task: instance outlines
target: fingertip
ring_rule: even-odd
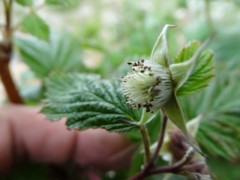
[[[106,130],[100,129],[91,129],[84,131],[69,131],[64,124],[64,121],[54,122],[47,121],[44,115],[40,114],[38,109],[34,108],[29,108],[22,106],[13,106],[1,108],[5,112],[0,114],[0,169],[6,169],[10,167],[14,157],[22,158],[25,154],[31,159],[38,162],[57,163],[64,163],[71,160],[81,166],[87,166],[96,167],[102,169],[114,169],[126,166],[129,162],[132,152],[126,151],[131,143],[120,134],[107,132]]]
[[[129,163],[128,162],[127,154],[123,155],[125,156],[120,159],[116,158],[114,158],[126,149],[130,144],[131,143],[127,140],[121,135],[117,133],[112,133],[105,131],[107,130],[99,129],[90,129],[79,133],[78,136],[77,145],[75,150],[74,157],[75,162],[83,166],[92,166],[97,167],[103,169],[114,169],[119,168],[125,166]]]
[[[4,117],[3,113],[0,113],[0,173],[6,172],[11,166],[13,159],[12,155],[13,153],[13,141],[11,129],[11,126],[8,120]]]
[[[69,155],[75,140],[76,132],[67,130],[65,124],[64,126],[64,121],[55,122],[51,122],[46,119],[44,115],[39,113],[39,108],[31,108],[23,106],[6,106],[1,108],[1,120],[0,133],[0,146],[0,157],[2,157],[0,160],[0,168],[7,167],[9,163],[14,159],[11,158],[15,157],[21,159],[26,156],[35,161],[40,162],[61,163],[65,162],[69,159]]]

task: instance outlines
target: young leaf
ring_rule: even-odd
[[[17,38],[15,43],[20,51],[20,55],[23,60],[34,72],[38,77],[43,78],[53,73],[78,72],[83,69],[81,62],[81,50],[79,45],[74,38],[69,35],[65,33],[60,33],[56,31],[51,31],[49,42],[43,41],[32,36],[30,36],[23,38]]]
[[[197,63],[195,69],[192,73],[187,81],[178,89],[177,94],[178,95],[185,95],[187,94],[194,93],[206,87],[214,75],[213,71],[214,71],[212,60],[214,56],[213,52],[209,50],[208,51],[204,51],[197,61]]]
[[[31,6],[33,4],[33,0],[16,0],[17,3],[23,6]]]
[[[140,116],[139,112],[131,109],[125,104],[123,95],[118,81],[101,80],[99,76],[93,75],[82,75],[72,74],[74,75],[56,76],[50,77],[47,81],[47,98],[45,106],[42,110],[50,120],[58,120],[66,116],[67,120],[66,125],[70,128],[78,129],[99,128],[103,128],[110,131],[121,132],[126,132],[138,129],[138,125],[135,121],[139,120]]]
[[[47,41],[49,39],[49,35],[50,31],[48,26],[44,20],[35,13],[33,11],[32,13],[26,16],[23,20],[21,26],[22,24],[23,31],[31,34],[39,38]]]
[[[200,90],[205,87],[206,87],[209,81],[213,76],[213,64],[212,66],[213,53],[210,51],[203,51],[204,48],[208,41],[207,41],[202,45],[197,41],[192,41],[186,46],[182,49],[175,60],[175,64],[170,65],[170,72],[171,70],[173,80],[177,83],[176,92],[178,96],[193,93]]]
[[[174,63],[179,63],[184,62],[190,59],[194,54],[200,46],[200,42],[198,41],[192,41],[190,42],[184,47],[183,48],[179,53],[175,59]]]

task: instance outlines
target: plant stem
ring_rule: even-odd
[[[213,36],[215,32],[212,19],[211,12],[211,3],[210,1],[212,0],[205,0],[205,13],[208,27],[210,36]]]
[[[14,82],[11,74],[9,68],[9,64],[11,60],[12,54],[12,37],[11,20],[12,4],[13,0],[8,0],[10,1],[4,0],[3,2],[4,6],[5,18],[5,24],[3,32],[3,39],[0,43],[0,73],[1,79],[3,83],[5,90],[9,99],[12,103],[21,104],[23,104],[23,101],[18,91]]]
[[[156,160],[158,156],[162,146],[164,138],[166,128],[167,124],[167,116],[164,114],[163,114],[161,130],[160,135],[157,146],[155,150],[153,155],[149,161],[145,166],[143,170],[139,173],[131,178],[129,179],[134,180],[139,180],[143,179],[148,176],[149,176],[149,172],[153,167]]]
[[[194,153],[194,150],[191,146],[181,160],[174,164],[175,165],[165,166],[161,167],[150,170],[149,175],[152,175],[162,173],[176,173],[181,170],[182,167],[189,162],[192,158]]]
[[[6,22],[5,27],[5,39],[9,40],[10,38],[11,40],[11,32],[12,34],[11,27],[11,19],[12,5],[12,1],[14,0],[10,0],[8,1],[4,0],[5,17],[5,24]]]
[[[194,154],[194,149],[191,147],[190,147],[181,160],[176,163],[175,164],[161,167],[154,168],[150,167],[150,169],[143,170],[142,172],[131,178],[131,180],[141,180],[145,178],[146,177],[151,176],[155,174],[166,173],[177,173],[181,172],[182,169],[184,165],[185,165],[193,158]]]
[[[161,149],[164,139],[166,129],[167,123],[167,117],[164,113],[162,120],[161,134],[160,135],[157,146],[151,159],[149,163],[151,167],[153,165],[157,158]]]
[[[3,84],[8,97],[11,102],[17,104],[23,104],[23,101],[18,92],[18,90],[17,90],[11,75],[10,72],[8,65],[2,63],[1,60],[3,59],[0,59],[0,73],[1,79]]]
[[[151,157],[150,148],[150,144],[149,137],[147,129],[145,125],[140,125],[140,130],[142,137],[144,146],[145,154],[145,158],[147,164],[149,162]]]

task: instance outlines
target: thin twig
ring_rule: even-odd
[[[161,134],[160,135],[157,146],[151,159],[149,163],[149,166],[152,166],[156,160],[159,155],[159,153],[160,151],[164,140],[165,132],[167,124],[167,117],[164,113],[162,120]]]
[[[176,173],[180,171],[182,167],[190,161],[193,157],[194,153],[194,149],[191,147],[190,146],[188,150],[182,159],[173,165],[160,167],[150,170],[149,175],[152,175],[162,173]]]

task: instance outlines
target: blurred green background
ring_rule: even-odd
[[[190,97],[183,97],[181,101],[187,118],[190,119],[201,113],[204,117],[197,135],[197,139],[208,156],[208,162],[214,179],[223,180],[235,180],[240,179],[240,87],[239,79],[240,71],[240,0],[170,0],[166,1],[160,0],[139,1],[121,0],[48,0],[44,1],[34,1],[30,6],[19,3],[14,4],[13,18],[16,31],[14,35],[15,49],[14,60],[11,67],[22,94],[29,104],[40,104],[44,97],[45,88],[43,79],[52,74],[62,74],[70,72],[97,73],[106,78],[114,76],[121,77],[126,71],[126,62],[149,57],[156,38],[165,24],[176,24],[177,28],[169,32],[169,47],[173,58],[177,54],[181,47],[191,40],[198,40],[203,41],[213,35],[212,41],[210,45],[215,54],[216,77],[206,90]],[[16,169],[8,176],[0,179],[45,179],[49,173],[47,168],[40,165],[31,164]],[[123,170],[112,176],[107,173],[102,175],[104,179],[125,179],[128,172]],[[28,15],[36,14],[40,20],[29,20]],[[67,175],[69,179],[74,179],[73,175]],[[1,94],[1,99],[5,102],[5,97]],[[25,174],[30,170],[33,175]],[[43,175],[36,178],[36,174]]]

